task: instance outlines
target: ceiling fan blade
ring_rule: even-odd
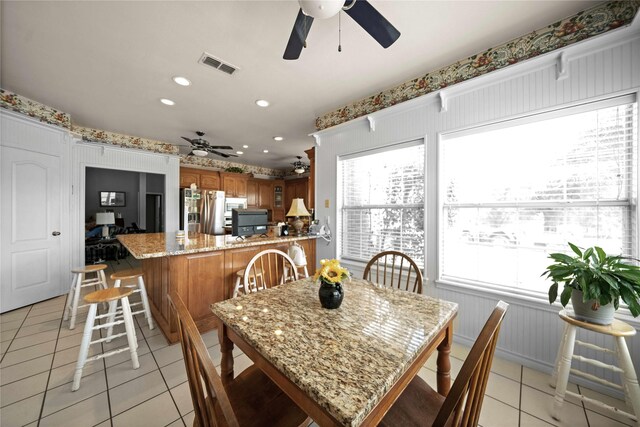
[[[181,138],[187,141],[192,144],[195,143],[190,139],[186,137],[182,136],[181,136]]]
[[[353,19],[379,43],[382,47],[387,48],[393,44],[400,37],[400,32],[388,21],[366,0],[356,0],[354,5],[345,12]]]
[[[220,152],[213,150],[207,150],[211,153],[221,156],[225,158],[234,157],[238,157],[237,155],[233,154],[228,154]]]
[[[208,146],[209,148],[216,149],[233,149],[233,147],[229,146]]]
[[[301,8],[298,14],[282,59],[291,60],[298,59],[304,46],[304,44],[310,29],[313,22],[313,18],[304,14]]]

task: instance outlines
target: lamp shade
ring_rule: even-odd
[[[286,216],[290,217],[295,216],[311,216],[311,215],[307,210],[304,204],[304,202],[302,198],[296,198],[294,199],[293,199],[291,207],[289,211]]]
[[[96,213],[96,224],[99,225],[111,225],[115,224],[115,214],[112,212],[98,212],[100,213]]]

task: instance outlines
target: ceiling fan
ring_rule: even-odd
[[[292,171],[298,174],[302,174],[310,170],[310,165],[306,164],[301,161],[302,157],[300,156],[296,156],[297,160],[291,164],[294,166],[294,167]]]
[[[230,146],[213,146],[209,144],[206,140],[202,138],[205,134],[204,132],[200,131],[195,131],[199,138],[192,139],[182,136],[183,139],[189,142],[192,146],[192,151],[187,155],[194,155],[200,157],[206,157],[210,153],[221,156],[225,158],[232,157],[239,157],[234,154],[226,154],[215,150],[218,149],[223,149],[227,150],[234,149]]]
[[[400,36],[400,32],[388,21],[366,0],[298,0],[301,7],[299,11],[287,45],[283,57],[287,60],[298,59],[304,46],[306,48],[306,39],[314,19],[326,19],[336,15],[342,10],[352,18],[382,46],[386,48],[392,45]]]

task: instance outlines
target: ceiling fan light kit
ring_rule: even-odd
[[[192,150],[193,155],[200,157],[206,157],[208,153],[208,152],[204,150],[203,150],[196,149]]]
[[[302,50],[306,45],[306,39],[314,19],[326,19],[338,14],[341,10],[345,12],[384,48],[391,46],[400,37],[400,32],[366,0],[318,0],[298,0],[300,8],[282,59],[291,60],[298,59]]]

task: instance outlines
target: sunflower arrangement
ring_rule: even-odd
[[[339,261],[335,259],[328,260],[324,259],[320,261],[321,267],[316,272],[314,276],[314,281],[320,279],[321,282],[326,284],[333,285],[340,283],[341,281],[350,277],[349,271],[345,268],[341,267]]]

